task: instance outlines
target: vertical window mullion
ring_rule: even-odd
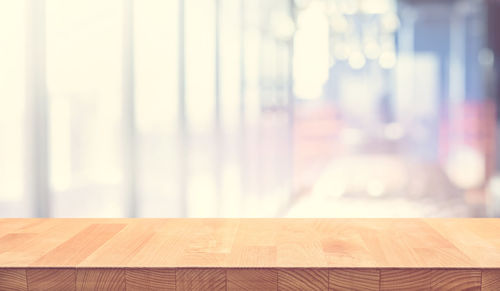
[[[27,36],[26,40],[27,54],[26,98],[27,112],[27,145],[28,181],[30,196],[33,197],[33,205],[34,215],[38,217],[47,217],[51,216],[50,205],[48,139],[48,99],[46,85],[45,20],[45,1],[41,0],[32,0],[27,2]]]
[[[123,93],[123,126],[125,151],[124,152],[124,175],[126,198],[127,203],[126,207],[127,211],[126,215],[129,217],[136,217],[138,208],[137,189],[137,158],[136,139],[134,101],[134,52],[133,19],[133,0],[124,0],[123,15],[123,73],[122,77]]]

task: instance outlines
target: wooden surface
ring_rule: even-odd
[[[0,219],[0,290],[500,290],[500,219]]]

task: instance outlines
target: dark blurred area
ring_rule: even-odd
[[[498,136],[500,85],[500,0],[197,0],[159,1],[115,0],[105,1],[24,0],[0,2],[0,217],[429,217],[500,217],[500,161]]]

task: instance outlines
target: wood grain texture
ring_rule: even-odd
[[[125,269],[77,269],[76,289],[77,291],[98,290],[105,290],[114,291],[125,290],[126,287],[125,282]]]
[[[279,269],[278,272],[278,290],[313,290],[317,291],[322,290],[328,290],[328,269]]]
[[[393,270],[389,269],[385,269],[380,271],[380,290],[386,291],[395,290],[430,290],[431,286],[432,270],[428,269],[418,270],[420,269],[397,269]]]
[[[196,267],[219,268],[437,268],[454,268],[469,269],[500,268],[500,219],[37,219],[11,220],[0,219],[0,267],[25,268],[31,267],[90,268],[187,268]]]
[[[500,219],[0,219],[0,290],[124,290],[301,290],[500,290]]]
[[[136,254],[143,249],[144,245],[152,238],[153,234],[162,228],[169,227],[163,220],[157,219],[150,219],[145,223],[140,223],[140,221],[131,221],[117,233],[113,237],[113,239],[104,244],[78,264],[83,267],[118,267],[127,265]],[[119,252],[119,256],[115,255]]]
[[[278,286],[278,274],[277,270],[273,269],[228,269],[227,272],[227,290],[230,291],[258,290],[266,291],[277,290]]]
[[[432,290],[446,291],[461,290],[474,291],[481,290],[481,270],[432,270],[431,287]]]
[[[34,266],[58,266],[77,265],[94,252],[111,238],[125,227],[125,224],[92,224],[81,231],[74,236],[41,257],[32,264]]]
[[[197,269],[178,269],[176,272],[176,290],[180,291],[189,290],[195,290],[226,291],[226,271],[221,269]]]
[[[495,291],[500,290],[500,269],[493,269],[491,270],[483,270],[482,273],[482,280],[481,287],[482,285],[482,290],[487,291]]]
[[[26,278],[26,270],[22,269],[0,269],[0,290],[28,290]]]
[[[443,258],[438,256],[441,260],[442,267],[449,267],[453,266],[466,268],[467,264],[471,268],[499,268],[500,256],[498,237],[500,234],[500,219],[425,219],[424,221],[429,225],[437,232],[441,234],[453,247],[457,249],[469,259],[470,263],[464,264],[458,262],[456,256],[449,255]],[[435,247],[436,251],[444,248]],[[451,262],[452,260],[457,262]]]
[[[176,289],[176,271],[173,269],[148,269],[143,268],[139,269],[126,269],[126,286],[127,291],[140,291],[145,290],[172,291]]]
[[[380,271],[376,269],[331,269],[329,272],[329,290],[359,290],[374,291],[379,290],[380,276]]]
[[[35,268],[26,270],[28,290],[32,290],[76,290],[76,269],[72,269],[66,268],[62,269],[58,268],[51,269],[47,268]]]

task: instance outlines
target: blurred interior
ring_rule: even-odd
[[[500,217],[500,183],[497,134],[499,95],[500,1],[464,0],[151,0],[145,1],[123,0],[26,0],[0,2],[0,217]]]

